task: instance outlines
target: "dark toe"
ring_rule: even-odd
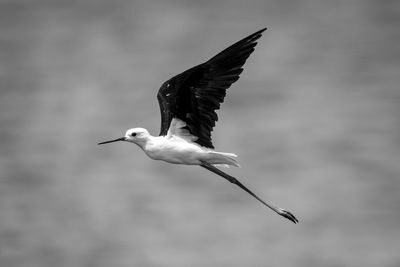
[[[282,210],[278,213],[282,216],[290,220],[294,223],[295,223],[295,224],[299,222],[298,220],[293,214],[288,211],[282,209]]]

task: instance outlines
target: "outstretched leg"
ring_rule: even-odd
[[[278,207],[276,207],[270,204],[268,204],[251,191],[235,178],[231,176],[210,164],[206,162],[202,162],[201,166],[214,173],[226,179],[230,182],[235,184],[251,195],[256,199],[274,211],[278,214],[290,220],[294,223],[298,223],[298,219],[291,213],[290,212]]]

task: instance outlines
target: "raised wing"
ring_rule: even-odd
[[[159,102],[161,114],[161,126],[160,135],[167,135],[168,130],[171,122],[174,117],[178,118],[186,123],[186,127],[192,135],[197,137],[196,143],[204,147],[213,148],[211,137],[212,130],[218,117],[215,111],[220,108],[220,103],[222,103],[226,94],[226,90],[236,81],[243,70],[242,67],[253,50],[266,27],[232,45],[215,56],[208,61],[192,68],[172,78],[164,83],[159,90],[157,96]]]

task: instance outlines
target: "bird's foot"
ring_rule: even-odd
[[[278,208],[277,213],[282,216],[290,220],[294,223],[295,223],[295,224],[299,222],[298,220],[292,213],[281,208]]]

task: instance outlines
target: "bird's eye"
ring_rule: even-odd
[[[133,137],[137,136],[136,135],[136,132],[134,132],[130,135]]]

